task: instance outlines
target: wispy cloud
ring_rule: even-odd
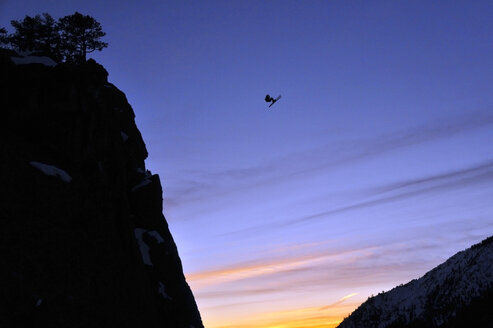
[[[334,308],[345,302],[347,300],[359,294],[357,293],[351,293],[343,297],[336,302],[322,307],[321,306],[320,310],[325,310],[329,309]]]
[[[379,194],[397,191],[400,190],[408,190],[414,187],[422,188],[424,186],[434,186],[449,183],[455,184],[455,182],[461,183],[463,179],[467,182],[484,181],[486,183],[493,181],[487,179],[487,178],[491,172],[493,165],[493,159],[492,161],[488,161],[464,169],[456,170],[425,177],[401,181],[383,186],[377,187],[368,192],[372,194]],[[482,176],[482,175],[487,175],[483,181]]]
[[[320,160],[313,166],[300,169],[291,173],[291,175],[296,175],[347,164],[374,157],[392,151],[445,138],[448,138],[489,126],[493,124],[493,114],[489,111],[477,111],[469,114],[432,122],[428,125],[424,125],[409,129],[390,133],[386,133],[371,139],[356,140],[343,142],[336,147],[332,144],[307,152],[296,154],[291,156],[302,159],[319,156]],[[320,154],[326,154],[326,158],[320,158]]]
[[[267,299],[298,291],[302,293],[312,290],[355,289],[382,283],[395,284],[405,282],[406,279],[417,278],[417,272],[423,273],[438,264],[436,257],[428,257],[425,261],[417,255],[425,253],[432,254],[443,248],[443,243],[453,244],[458,243],[468,245],[479,241],[477,236],[467,235],[467,228],[462,235],[457,236],[449,231],[445,234],[453,236],[445,240],[438,241],[417,230],[415,236],[410,236],[405,239],[397,236],[394,241],[388,239],[362,242],[342,247],[327,246],[322,249],[315,247],[303,250],[302,254],[288,252],[278,257],[260,256],[255,259],[224,267],[187,274],[187,280],[191,285],[197,298],[201,300],[213,299],[220,300],[228,300],[226,306],[230,307],[233,299],[246,301],[244,298]],[[354,296],[355,291],[336,302],[340,302]],[[470,229],[475,229],[475,222],[469,222]],[[427,231],[436,229],[437,227],[426,227]],[[493,227],[493,221],[489,227]],[[441,254],[447,257],[451,255]]]
[[[341,142],[337,144],[331,143],[318,148],[294,153],[262,163],[254,162],[248,167],[229,169],[217,172],[198,170],[182,172],[176,175],[183,178],[175,178],[176,182],[170,189],[168,199],[174,200],[169,204],[177,204],[186,203],[206,198],[220,197],[235,191],[241,191],[247,188],[257,188],[266,184],[276,183],[298,176],[354,163],[400,149],[437,140],[451,137],[493,125],[493,114],[489,111],[477,111],[469,114],[445,119],[421,126],[401,131],[386,133],[371,139],[366,138]]]
[[[375,187],[365,191],[364,194],[369,195],[368,199],[316,213],[294,218],[285,218],[280,220],[259,225],[236,231],[230,232],[231,235],[241,234],[264,233],[288,227],[296,224],[319,220],[323,220],[331,216],[362,209],[408,199],[432,193],[440,193],[456,189],[482,184],[493,184],[493,161],[490,160],[464,169],[450,171],[424,177],[412,179],[408,179]]]
[[[264,275],[269,275],[278,272],[298,268],[311,262],[319,260],[322,257],[330,256],[330,254],[311,254],[272,259],[273,258],[263,258],[218,269],[193,273],[187,274],[187,280],[200,282],[194,286],[200,287],[201,280],[205,285],[221,283]]]
[[[282,225],[287,225],[319,219],[332,215],[350,211],[402,200],[429,193],[446,191],[455,188],[461,188],[472,185],[487,183],[493,183],[493,161],[489,161],[485,163],[465,169],[417,179],[400,182],[376,188],[376,189],[386,193],[393,192],[397,193],[370,200],[360,202],[310,215],[292,220],[283,221]]]
[[[286,248],[290,250],[297,249],[302,250],[302,255],[288,251],[282,256],[274,258],[259,254],[258,258],[228,266],[186,276],[202,309],[240,313],[248,313],[247,317],[235,316],[246,327],[327,327],[334,326],[358,306],[371,291],[375,293],[382,291],[381,286],[391,287],[418,277],[438,264],[436,257],[418,255],[436,253],[443,248],[443,241],[427,238],[417,232],[424,239],[414,238],[390,240],[359,241],[365,245],[354,244],[336,247],[332,244],[318,243],[300,247]],[[294,297],[293,301],[299,308],[274,312],[263,312],[262,302],[274,304]],[[320,295],[328,295],[325,300],[321,299],[321,304],[303,308],[304,295],[308,295],[315,290]],[[475,239],[468,236],[460,235],[459,239],[448,239],[447,243],[463,242],[461,238],[468,238],[465,244],[469,244]],[[330,301],[330,297],[342,292],[346,292],[337,299]],[[236,322],[228,327],[242,326]],[[443,250],[439,252],[445,257],[452,255],[443,254]],[[220,327],[211,323],[210,327]]]
[[[220,268],[187,274],[187,279],[194,287],[198,295],[208,298],[223,297],[224,294],[241,296],[258,294],[273,293],[294,288],[283,283],[291,284],[291,277],[301,277],[295,286],[305,288],[313,283],[317,285],[322,281],[327,281],[327,276],[338,277],[350,280],[347,275],[361,274],[353,264],[358,260],[358,266],[384,256],[383,254],[401,254],[412,251],[417,252],[421,249],[426,249],[439,246],[426,243],[415,243],[409,244],[387,240],[361,245],[354,245],[341,248],[332,248],[328,247],[321,249],[316,248],[304,250],[302,254],[294,254],[290,252],[274,258],[266,256],[259,257],[255,259]],[[248,280],[258,282],[265,277],[270,283],[266,286],[257,285],[257,287],[246,290],[238,289],[231,289],[227,291],[215,292],[206,291],[201,295],[201,289],[209,286]],[[306,273],[315,273],[314,281],[309,278]],[[320,270],[324,271],[322,280],[319,277]],[[328,266],[331,272],[327,275],[325,271]],[[363,276],[370,276],[366,272]]]

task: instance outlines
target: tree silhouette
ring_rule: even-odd
[[[0,28],[0,45],[7,45],[9,42],[8,38],[7,31],[4,27]]]
[[[73,15],[66,16],[60,19],[58,23],[58,28],[60,32],[62,54],[66,61],[79,63],[81,62],[85,62],[87,54],[96,50],[100,51],[108,46],[108,44],[100,40],[106,33],[102,31],[101,25],[92,17],[75,12]]]
[[[10,47],[10,43],[8,34],[7,33],[7,29],[6,31],[5,27],[0,27],[0,47],[4,48],[9,47]]]
[[[63,60],[67,62],[78,63],[85,62],[87,54],[96,50],[100,51],[108,46],[108,44],[100,40],[106,33],[102,31],[101,25],[92,17],[75,12],[73,15],[70,15],[60,18],[57,23],[49,14],[45,13],[31,17],[26,15],[22,21],[12,20],[11,23],[15,30],[13,34],[7,35],[6,28],[0,28],[0,45],[6,45],[18,51],[25,52],[34,52],[38,54],[46,55],[59,62]]]
[[[20,21],[12,20],[11,23],[15,30],[14,34],[10,35],[8,39],[12,47],[18,50],[23,51],[39,52],[45,55],[47,55],[58,61],[62,59],[61,58],[59,49],[60,45],[60,38],[55,21],[48,13],[44,13],[41,15],[36,15],[35,17],[25,16],[24,20]]]

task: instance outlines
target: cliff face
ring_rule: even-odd
[[[489,237],[482,242],[464,251],[458,253],[420,278],[369,299],[356,310],[337,327],[342,328],[416,328],[430,327],[453,328],[465,327],[486,328],[493,327],[493,314],[491,310],[493,306],[493,237]]]
[[[60,64],[54,67],[50,61],[21,59],[4,50],[0,54],[0,152],[2,156],[0,163],[0,327],[7,327],[202,327],[200,316],[191,291],[185,280],[176,247],[162,213],[162,191],[159,177],[145,169],[147,150],[134,121],[134,113],[123,93],[107,81],[107,71],[92,60],[80,66]]]

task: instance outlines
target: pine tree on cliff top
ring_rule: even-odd
[[[100,51],[108,46],[108,44],[100,40],[106,33],[102,31],[101,25],[92,17],[75,12],[73,15],[63,17],[59,20],[58,27],[61,39],[61,47],[66,61],[71,62],[85,62],[87,54],[96,50]]]
[[[12,20],[11,24],[15,29],[15,33],[7,37],[8,41],[13,48],[22,51],[39,52],[49,56],[58,61],[62,59],[59,53],[59,47],[60,39],[55,20],[48,13],[44,13],[41,15],[37,15],[34,17],[27,16],[21,21]]]
[[[7,31],[4,27],[0,28],[0,46],[5,45],[9,42],[8,41]]]
[[[73,15],[69,15],[61,18],[56,22],[50,15],[46,13],[32,17],[26,15],[22,21],[12,20],[11,25],[16,29],[13,34],[7,35],[7,31],[3,28],[0,28],[0,45],[7,45],[18,51],[25,52],[34,52],[40,54],[46,55],[59,62],[63,61],[75,63],[81,63],[86,61],[87,54],[96,50],[100,51],[108,46],[108,44],[100,40],[106,33],[102,31],[101,25],[92,17],[75,12]]]

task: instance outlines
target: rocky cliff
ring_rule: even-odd
[[[493,237],[489,237],[482,242],[464,251],[458,253],[420,278],[369,299],[364,303],[339,325],[338,328],[425,328],[429,327],[454,328],[470,327],[481,328],[493,328],[493,322],[493,259]]]
[[[202,327],[200,315],[190,289],[185,280],[177,250],[162,213],[162,191],[159,177],[145,169],[147,151],[141,135],[134,122],[134,113],[123,92],[107,81],[108,74],[102,66],[91,60],[82,65],[55,64],[47,58],[23,57],[2,49],[0,53],[0,152],[2,156],[0,163],[0,327]]]

